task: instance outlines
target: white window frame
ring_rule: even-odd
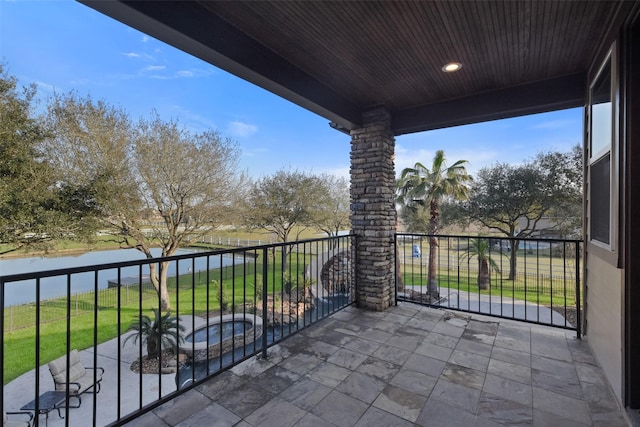
[[[619,147],[619,84],[616,47],[614,43],[589,86],[588,123],[587,131],[588,137],[588,156],[587,160],[588,174],[588,192],[586,196],[588,201],[587,214],[589,219],[586,230],[588,242],[592,245],[605,251],[617,257],[619,233],[619,159],[618,155]],[[591,205],[592,201],[591,192],[591,166],[603,158],[610,153],[609,179],[610,183],[609,204],[609,242],[603,242],[591,237],[591,226],[593,218],[591,216]],[[593,129],[593,96],[594,88],[606,66],[610,66],[611,132],[610,143],[596,152],[592,151],[593,143],[592,138],[594,134]]]

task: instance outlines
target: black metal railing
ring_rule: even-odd
[[[581,297],[580,262],[582,241],[576,240],[542,239],[518,239],[478,236],[456,236],[398,233],[396,237],[396,255],[398,262],[396,290],[397,300],[534,323],[574,330],[581,336]],[[431,275],[429,266],[430,259],[432,264]]]
[[[219,251],[197,252],[177,256],[4,276],[0,276],[1,337],[0,350],[2,390],[0,397],[5,410],[17,410],[30,400],[36,424],[52,410],[49,422],[60,425],[121,425],[185,392],[211,377],[253,356],[267,357],[268,347],[325,317],[355,302],[354,236],[344,236]],[[81,395],[81,405],[72,390],[43,397],[46,392],[54,390],[54,383],[46,363],[62,356],[68,369],[72,361],[70,355],[74,349],[80,350],[80,359],[84,366],[105,368],[104,376],[97,370],[86,370],[86,378],[101,385],[99,393]],[[159,267],[165,261],[166,281],[170,305],[170,319],[176,322],[172,330],[162,329],[167,323],[155,323],[154,310],[162,306],[162,300],[150,281],[152,263]],[[176,343],[165,345],[159,358],[148,360],[149,341],[158,336],[169,337],[176,330],[181,332]],[[5,307],[6,296],[16,291],[30,294],[31,302],[17,306]],[[60,286],[62,297],[46,300],[41,297],[43,287]],[[76,382],[75,371],[66,374],[67,382]],[[133,323],[146,332],[141,334],[129,328]],[[76,292],[79,287],[86,289],[89,283],[90,291]]]

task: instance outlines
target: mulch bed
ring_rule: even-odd
[[[178,368],[184,364],[184,355],[179,356],[180,361],[177,361],[176,356],[172,350],[165,350],[162,354],[162,358],[157,358],[149,359],[147,355],[142,356],[142,363],[140,363],[140,359],[138,359],[131,364],[130,369],[136,373],[140,373],[140,368],[142,365],[142,374],[156,374],[160,373],[165,374],[177,372]]]

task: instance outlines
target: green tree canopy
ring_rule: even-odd
[[[27,247],[46,250],[53,239],[62,238],[77,238],[87,235],[87,230],[92,228],[90,219],[94,208],[88,189],[72,183],[56,182],[54,170],[43,154],[42,144],[48,135],[45,125],[34,113],[36,89],[34,85],[19,89],[16,78],[8,74],[4,65],[0,62],[0,243],[3,243],[0,253]]]
[[[151,247],[159,244],[162,250],[161,256],[170,256],[189,239],[195,239],[217,226],[229,222],[235,198],[242,194],[242,176],[237,169],[238,149],[235,143],[214,131],[196,133],[186,130],[174,121],[164,121],[156,114],[133,124],[125,111],[101,102],[68,94],[55,96],[49,107],[49,119],[56,134],[47,141],[48,157],[58,172],[58,182],[74,182],[91,189],[94,201],[99,211],[97,216],[105,230],[124,248],[135,248],[151,259]],[[168,262],[150,264],[150,278],[161,298],[161,310],[169,309],[169,299],[166,285]]]
[[[540,153],[535,158],[520,165],[512,165],[501,163],[480,170],[473,185],[469,200],[462,205],[459,215],[467,221],[475,221],[510,238],[523,238],[530,237],[543,229],[564,232],[573,228],[580,228],[582,203],[582,155],[579,147],[575,147],[567,153],[557,152]],[[519,241],[515,240],[511,247],[509,279],[515,278]]]

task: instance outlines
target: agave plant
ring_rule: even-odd
[[[184,327],[178,324],[177,317],[171,315],[170,311],[163,314],[160,309],[153,308],[154,317],[153,319],[146,315],[141,315],[139,320],[135,321],[129,326],[128,331],[136,331],[137,333],[129,335],[122,344],[126,344],[132,337],[134,346],[139,338],[142,344],[146,344],[148,357],[151,359],[159,357],[163,348],[173,347],[179,342],[185,341],[182,335]]]
[[[492,256],[490,244],[490,240],[487,238],[474,238],[469,241],[468,252],[463,255],[462,258],[477,258],[479,265],[479,269],[477,281],[479,289],[484,290],[489,289],[491,280],[490,273],[490,268],[492,268],[498,272],[499,272],[499,267]]]

